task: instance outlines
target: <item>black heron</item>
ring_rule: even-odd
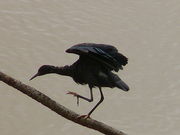
[[[116,87],[125,91],[128,91],[129,89],[128,85],[119,78],[118,75],[114,74],[112,71],[118,72],[120,68],[122,71],[124,65],[125,66],[128,62],[128,58],[123,55],[120,53],[118,51],[114,46],[104,44],[86,43],[82,43],[73,46],[65,51],[69,53],[79,54],[79,58],[76,62],[69,66],[68,65],[61,67],[54,66],[50,65],[44,65],[40,67],[37,73],[30,80],[38,76],[45,75],[45,74],[54,73],[58,74],[72,77],[75,82],[83,85],[88,84],[88,85],[90,89],[90,98],[85,97],[78,94],[74,92],[69,92],[66,94],[71,94],[76,97],[77,97],[77,105],[79,102],[79,98],[83,99],[89,102],[93,102],[93,93],[92,88],[97,87],[99,88],[100,93],[101,97],[99,101],[92,109],[87,115],[83,115],[79,117],[81,117],[88,118],[97,107],[104,99],[103,93],[102,92],[101,87],[108,87],[112,88]]]

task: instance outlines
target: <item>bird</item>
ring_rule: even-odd
[[[92,103],[93,100],[93,91],[92,89],[96,87],[99,89],[100,95],[100,99],[95,106],[91,109],[87,115],[82,115],[78,117],[81,118],[90,118],[90,116],[95,109],[103,102],[104,98],[103,92],[102,91],[102,87],[117,88],[118,88],[124,91],[128,91],[129,87],[117,74],[113,73],[123,69],[123,65],[124,67],[128,62],[128,58],[122,54],[118,52],[117,48],[111,45],[106,44],[88,43],[81,43],[73,46],[66,50],[67,53],[71,53],[79,55],[79,59],[76,61],[71,65],[67,65],[59,67],[60,66],[46,65],[42,65],[39,69],[38,71],[30,80],[34,79],[35,77],[53,73],[57,74],[71,77],[77,84],[86,85],[86,83],[89,87],[90,91],[90,98],[80,95],[74,92],[69,91],[67,94],[70,94],[76,97],[77,97],[77,103],[79,106],[79,99],[82,99]]]

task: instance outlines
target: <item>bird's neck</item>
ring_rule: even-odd
[[[71,66],[66,65],[67,66],[58,67],[56,66],[52,66],[52,71],[51,69],[52,72],[50,73],[54,73],[66,76],[68,76],[72,77],[73,75],[72,69]]]

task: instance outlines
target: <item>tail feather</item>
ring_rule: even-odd
[[[110,73],[111,78],[112,77],[114,84],[115,82],[115,87],[117,87],[125,91],[128,91],[129,90],[129,86],[123,81],[119,78],[119,76],[111,72]]]
[[[124,82],[122,80],[118,80],[116,83],[117,87],[125,91],[128,91],[129,90],[129,86]]]

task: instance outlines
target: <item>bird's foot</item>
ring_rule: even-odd
[[[89,119],[87,118],[91,119],[89,114],[85,115],[82,115],[78,116],[78,119],[84,118],[82,119]]]
[[[74,92],[68,91],[70,92],[65,93],[67,94],[74,95],[72,96],[77,97],[77,104],[79,107],[79,94],[78,94]]]
[[[69,91],[65,94],[70,94],[76,97],[78,96],[78,94],[74,92]]]

